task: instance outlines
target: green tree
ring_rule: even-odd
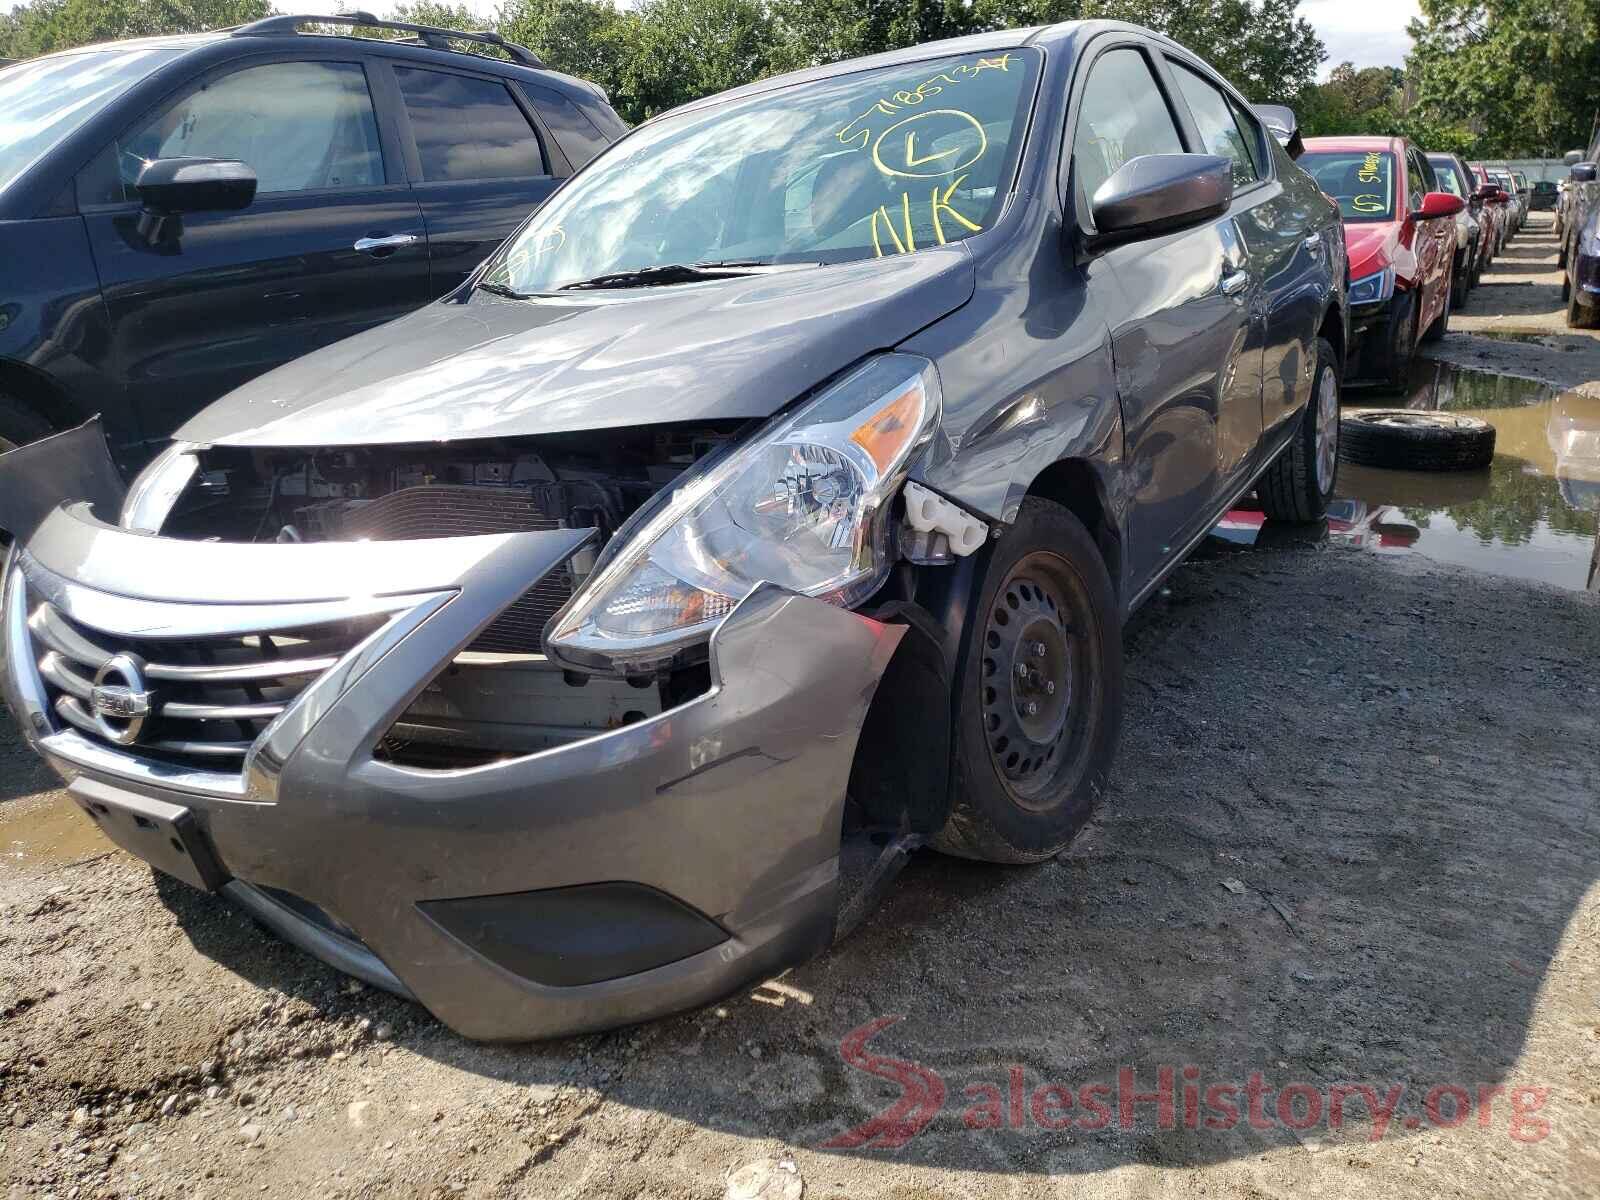
[[[37,0],[14,9],[0,25],[0,57],[23,57],[93,43],[126,38],[199,31],[241,24],[269,15],[271,8],[270,0]]]
[[[1596,80],[1600,80],[1600,5],[1594,0],[1421,0],[1421,17],[1408,27],[1416,45],[1408,64],[1419,84],[1419,109],[1424,116],[1447,123],[1476,125],[1483,151],[1506,156],[1532,155],[1553,156],[1588,142],[1597,108]]]

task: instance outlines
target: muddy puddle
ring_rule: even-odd
[[[115,849],[74,803],[63,795],[47,793],[14,799],[0,805],[0,869],[36,873],[59,865],[77,862]]]
[[[1524,379],[1422,361],[1405,393],[1360,392],[1345,407],[1402,407],[1470,412],[1497,428],[1496,454],[1488,470],[1469,472],[1408,472],[1340,463],[1338,495],[1325,528],[1276,527],[1247,501],[1213,530],[1212,549],[1247,545],[1263,548],[1325,538],[1381,554],[1418,554],[1440,562],[1577,590],[1599,589],[1596,512],[1600,509],[1600,400]]]

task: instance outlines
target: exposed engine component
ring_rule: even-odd
[[[227,540],[296,542],[423,539],[565,528],[596,528],[599,538],[555,573],[536,583],[472,644],[474,652],[537,653],[543,628],[593,569],[599,551],[637,509],[696,461],[727,443],[739,430],[737,422],[719,426],[610,431],[491,442],[259,451],[217,447],[202,453],[201,487],[163,530],[171,536],[221,537]]]

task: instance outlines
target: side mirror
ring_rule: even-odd
[[[255,172],[246,164],[238,161],[198,158],[166,158],[147,162],[138,175],[135,190],[147,212],[158,217],[213,211],[234,211],[246,208],[254,201],[258,180]]]
[[[1305,150],[1301,136],[1296,115],[1291,108],[1281,105],[1264,105],[1251,105],[1252,110],[1287,152],[1291,159],[1298,159]]]
[[[1447,192],[1427,192],[1423,197],[1421,206],[1416,215],[1421,219],[1451,217],[1461,212],[1465,206],[1461,198]]]
[[[1231,203],[1233,187],[1231,162],[1220,156],[1192,154],[1145,155],[1131,159],[1100,185],[1091,201],[1091,212],[1096,231],[1095,243],[1131,240],[1179,230],[1222,215]]]
[[[1586,183],[1594,182],[1597,177],[1597,164],[1593,162],[1578,162],[1571,167],[1570,176],[1575,182]]]

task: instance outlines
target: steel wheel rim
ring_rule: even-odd
[[[1027,809],[1045,808],[1057,801],[1054,784],[1073,756],[1070,744],[1082,721],[1085,661],[1082,630],[1075,628],[1067,594],[1058,577],[1070,567],[1056,555],[1039,551],[1020,560],[997,592],[986,620],[979,681],[983,734],[991,762],[1015,802]]]
[[[1339,428],[1339,413],[1337,383],[1332,367],[1324,366],[1318,386],[1316,424],[1316,468],[1319,491],[1324,494],[1332,490],[1337,459]]]

